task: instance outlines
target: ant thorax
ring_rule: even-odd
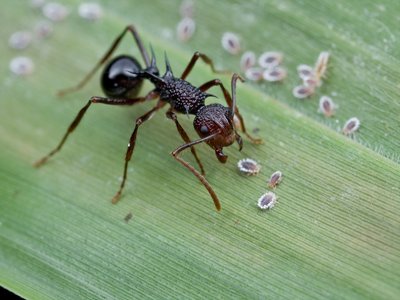
[[[160,99],[169,103],[175,111],[186,114],[196,114],[199,109],[205,105],[204,100],[211,95],[205,93],[185,80],[171,76],[163,77],[164,81],[163,86],[160,90]]]

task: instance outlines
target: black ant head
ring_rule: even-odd
[[[223,147],[229,146],[237,140],[241,150],[242,144],[241,137],[238,135],[234,127],[232,110],[220,104],[210,104],[199,109],[194,120],[193,124],[196,131],[201,138],[205,138],[209,136],[214,135],[213,137],[205,141],[210,147],[214,149],[217,157],[220,162],[225,163],[228,157],[223,152]]]

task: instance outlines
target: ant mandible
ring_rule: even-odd
[[[79,112],[68,128],[58,145],[48,154],[34,164],[38,168],[61,149],[68,137],[78,125],[91,104],[98,103],[113,105],[131,105],[159,98],[155,106],[136,120],[134,129],[129,141],[125,157],[125,161],[122,181],[119,189],[112,199],[112,203],[117,203],[120,197],[127,178],[127,168],[135,147],[138,129],[146,121],[157,111],[169,103],[170,107],[166,113],[167,118],[173,120],[180,135],[185,143],[171,153],[174,158],[194,174],[207,189],[214,202],[216,209],[220,211],[221,207],[218,197],[205,177],[204,168],[198,157],[194,145],[204,142],[212,148],[220,162],[225,163],[228,157],[222,152],[223,148],[237,142],[241,151],[242,147],[242,139],[236,131],[234,123],[234,116],[238,117],[241,129],[252,142],[260,144],[260,140],[252,137],[246,132],[243,119],[236,105],[236,83],[238,79],[244,81],[239,75],[233,74],[231,82],[231,96],[219,79],[210,80],[197,88],[185,80],[199,58],[209,65],[214,73],[220,73],[215,68],[211,58],[201,53],[195,52],[187,66],[179,78],[174,76],[166,55],[165,54],[166,70],[164,75],[160,77],[154,52],[151,46],[151,60],[134,26],[129,24],[115,40],[105,54],[90,72],[76,86],[59,92],[60,96],[80,89],[85,85],[102,65],[107,62],[127,32],[131,32],[145,64],[145,69],[140,64],[133,56],[119,55],[108,63],[101,77],[101,86],[107,97],[101,97],[93,96]],[[193,125],[200,138],[192,142],[178,120],[175,112],[195,115]],[[205,105],[205,99],[211,95],[205,92],[215,86],[220,86],[228,107],[218,104]],[[180,152],[190,147],[192,153],[200,168],[200,172],[179,156]],[[156,87],[143,97],[136,97],[144,79],[151,81]]]

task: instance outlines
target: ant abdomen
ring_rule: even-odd
[[[215,134],[214,137],[206,141],[207,144],[215,150],[222,150],[222,148],[230,145],[235,142],[237,134],[233,126],[232,115],[231,109],[220,104],[214,103],[216,104],[212,104],[204,106],[199,109],[193,122],[194,127],[199,136],[202,138]]]
[[[136,97],[140,90],[143,81],[143,77],[137,76],[142,72],[142,68],[139,62],[133,57],[126,55],[121,55],[116,57],[111,61],[108,64],[104,70],[101,79],[101,84],[103,91],[108,97],[115,98],[132,98]]]

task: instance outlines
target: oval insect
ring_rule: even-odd
[[[221,40],[222,46],[227,52],[233,55],[235,55],[239,54],[241,50],[240,41],[239,37],[234,33],[230,32],[225,32],[223,35]]]
[[[258,207],[263,210],[267,210],[273,208],[277,201],[277,197],[275,193],[271,192],[268,192],[264,194],[258,199]]]
[[[10,48],[21,50],[26,48],[31,44],[32,40],[32,34],[28,31],[17,31],[12,34],[9,39],[9,44]]]
[[[239,161],[237,165],[238,168],[240,173],[247,176],[257,175],[260,171],[261,167],[255,160],[248,158],[247,158]]]
[[[313,86],[307,86],[302,85],[295,87],[292,92],[294,97],[298,98],[299,99],[304,99],[309,97],[314,94],[315,90]]]
[[[268,69],[263,72],[263,79],[269,82],[279,82],[283,80],[287,77],[287,71],[285,68],[278,66],[271,69]]]
[[[269,180],[268,183],[268,187],[273,188],[274,188],[282,181],[283,177],[283,175],[281,171],[276,171],[271,175]]]
[[[89,21],[95,21],[99,19],[103,16],[103,10],[100,4],[92,2],[84,2],[79,5],[78,9],[78,13],[80,17]]]
[[[269,52],[265,52],[259,57],[258,61],[259,65],[263,68],[273,68],[279,65],[283,60],[283,53],[276,51],[267,51]]]
[[[195,32],[196,28],[196,24],[194,20],[190,18],[186,17],[187,18],[184,18],[178,23],[177,28],[176,30],[178,39],[183,42],[186,42],[191,39]]]
[[[31,58],[23,56],[13,58],[10,62],[9,67],[12,73],[19,76],[24,76],[29,75],[33,73],[35,67],[33,62]]]
[[[336,106],[332,99],[330,97],[326,96],[322,96],[320,99],[319,104],[319,111],[327,117],[329,117],[333,116],[335,112]]]
[[[240,66],[241,70],[245,72],[247,70],[251,68],[255,65],[256,61],[256,56],[254,52],[250,51],[246,51],[242,56],[240,62]]]
[[[360,125],[361,124],[359,119],[357,117],[353,117],[346,121],[346,122],[344,126],[342,131],[344,135],[350,135],[357,131],[359,129]]]

